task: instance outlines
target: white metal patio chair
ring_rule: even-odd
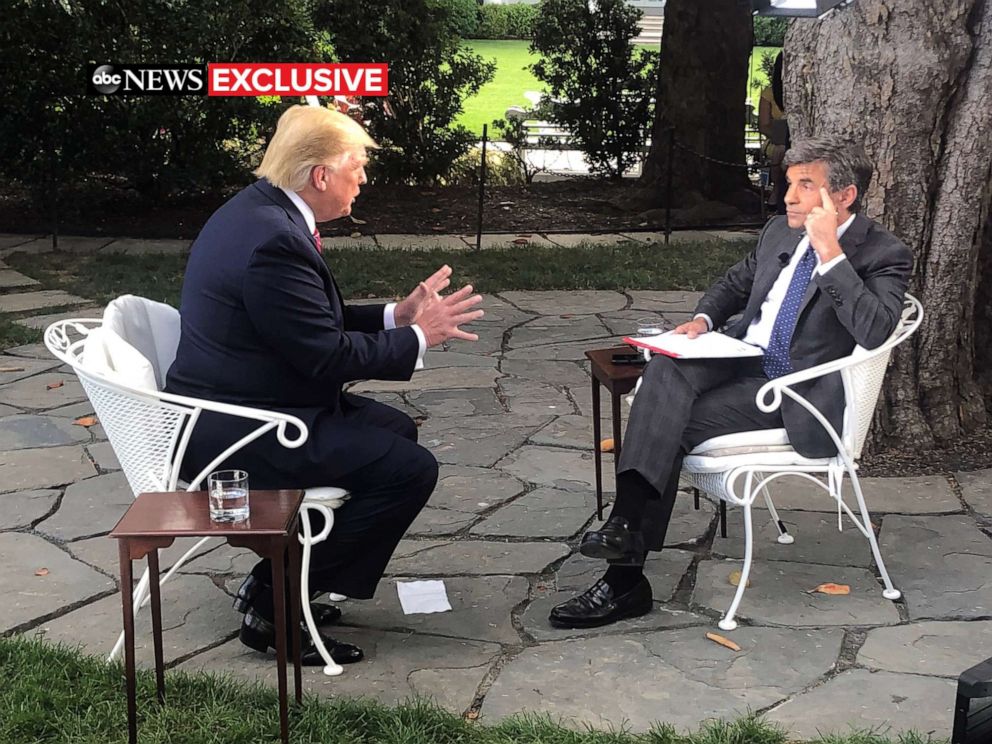
[[[862,451],[893,348],[905,341],[915,332],[923,318],[922,306],[916,298],[907,293],[900,322],[887,341],[871,351],[857,346],[849,356],[771,380],[762,386],[756,396],[756,404],[764,413],[778,410],[784,395],[797,402],[821,424],[839,450],[836,456],[824,458],[806,458],[791,448],[785,428],[742,432],[712,438],[699,444],[683,460],[683,476],[696,489],[720,499],[722,519],[726,502],[744,508],[745,552],[740,581],[730,606],[718,626],[727,632],[737,627],[735,616],[746,588],[753,557],[752,505],[759,494],[764,498],[772,521],[779,533],[778,542],[790,545],[794,540],[779,517],[767,488],[769,483],[786,476],[802,477],[818,485],[836,501],[838,512],[838,530],[843,530],[843,514],[847,514],[868,541],[885,588],[882,593],[885,598],[896,601],[901,595],[891,581],[883,561],[857,473],[857,463]],[[795,385],[832,373],[841,373],[846,404],[841,434],[837,432],[820,411],[794,389]],[[845,474],[850,480],[859,511],[857,516],[843,498],[842,487]],[[827,476],[825,482],[815,475]]]
[[[127,294],[109,304],[104,319],[84,318],[64,320],[50,325],[45,332],[45,343],[50,352],[73,369],[89,398],[134,494],[176,490],[180,483],[179,470],[193,430],[202,411],[210,411],[258,422],[257,428],[217,456],[193,478],[185,490],[199,490],[206,476],[238,449],[273,430],[280,445],[291,449],[305,444],[309,431],[297,417],[270,411],[209,401],[162,392],[166,372],[175,356],[179,337],[179,314],[173,307]],[[333,512],[349,495],[342,488],[307,488],[300,515],[303,534],[301,592],[303,614],[315,644],[325,662],[324,673],[330,676],[342,674],[343,668],[334,661],[321,640],[310,609],[308,571],[312,545],[326,539],[334,525]],[[149,576],[147,568],[132,593],[135,613],[149,601]],[[199,539],[160,579],[163,586],[210,538]],[[324,529],[314,536],[309,512],[318,511],[325,519]],[[122,632],[108,659],[113,660],[123,646]],[[116,353],[118,370],[101,352]],[[93,343],[97,335],[102,343]]]

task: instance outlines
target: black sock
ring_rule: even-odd
[[[647,499],[658,499],[660,494],[636,471],[631,470],[620,473],[617,477],[617,497],[611,512],[610,517],[621,517],[627,519],[631,530],[635,531],[640,530]]]
[[[643,577],[643,566],[610,565],[602,579],[613,589],[615,595],[623,594],[631,590]]]

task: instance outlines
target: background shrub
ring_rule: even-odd
[[[343,61],[389,61],[389,98],[366,98],[370,132],[383,148],[376,153],[371,168],[377,178],[389,182],[414,183],[436,183],[442,179],[455,161],[469,149],[476,137],[462,126],[453,123],[463,109],[463,101],[493,77],[495,65],[461,46],[460,38],[451,33],[451,9],[443,0],[327,0],[321,10],[322,22],[331,30],[334,46]]]
[[[784,45],[784,38],[787,27],[787,19],[780,17],[753,16],[754,32],[754,46],[776,46],[780,47]]]
[[[276,6],[262,0],[219,0],[208,4],[171,0],[143,0],[123,6],[101,0],[75,0],[71,3],[28,1],[7,4],[0,27],[3,62],[0,72],[0,176],[26,184],[36,206],[53,209],[61,190],[91,182],[138,190],[141,195],[158,199],[180,190],[188,192],[214,191],[251,181],[250,169],[257,161],[262,141],[285,106],[280,99],[151,96],[107,97],[87,94],[84,65],[91,62],[150,63],[257,60],[286,61],[335,61],[328,36],[314,29],[309,0],[288,0]]]
[[[451,32],[464,38],[476,38],[480,19],[480,6],[478,0],[439,0],[440,4],[446,6],[450,21]]]
[[[501,5],[492,4],[479,6],[479,22],[475,38],[484,39],[529,39],[533,37],[535,21],[538,15],[538,6],[519,3],[515,4]]]
[[[618,178],[640,159],[653,109],[651,100],[657,76],[658,53],[630,45],[630,40],[637,35],[641,11],[626,4],[625,0],[599,0],[596,11],[591,13],[587,0],[542,0],[531,48],[543,58],[532,67],[536,76],[545,83],[549,92],[548,109],[551,119],[569,130],[575,143],[584,153],[594,174]]]

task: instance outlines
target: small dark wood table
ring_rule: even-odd
[[[280,723],[282,742],[289,744],[286,663],[286,598],[284,579],[288,553],[291,637],[291,654],[294,664],[295,699],[298,704],[302,699],[301,641],[300,636],[300,572],[301,548],[298,538],[298,511],[304,495],[302,490],[250,491],[250,518],[242,523],[215,523],[210,520],[207,492],[184,492],[141,493],[109,535],[119,541],[119,550],[125,645],[125,665],[128,713],[128,742],[133,744],[137,742],[134,609],[132,602],[133,570],[132,561],[147,556],[158,702],[164,704],[165,694],[158,550],[169,547],[177,537],[216,537],[226,539],[231,546],[248,548],[260,556],[271,560],[274,592]]]
[[[618,462],[621,450],[621,397],[633,390],[646,365],[616,365],[611,362],[613,353],[629,353],[637,351],[630,346],[621,346],[604,349],[588,350],[584,353],[591,363],[594,440],[594,457],[596,482],[597,518],[603,520],[602,468],[600,402],[600,384],[610,392],[612,406],[612,422],[614,445],[614,465]]]

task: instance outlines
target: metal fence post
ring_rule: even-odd
[[[484,200],[487,171],[486,154],[487,148],[488,128],[488,124],[483,124],[480,171],[479,192],[478,214],[476,244],[476,249],[481,251],[481,240],[483,227]]]
[[[666,202],[665,245],[669,244],[671,232],[672,191],[673,185],[673,180],[675,140],[675,129],[672,125],[669,129],[667,167]]]

